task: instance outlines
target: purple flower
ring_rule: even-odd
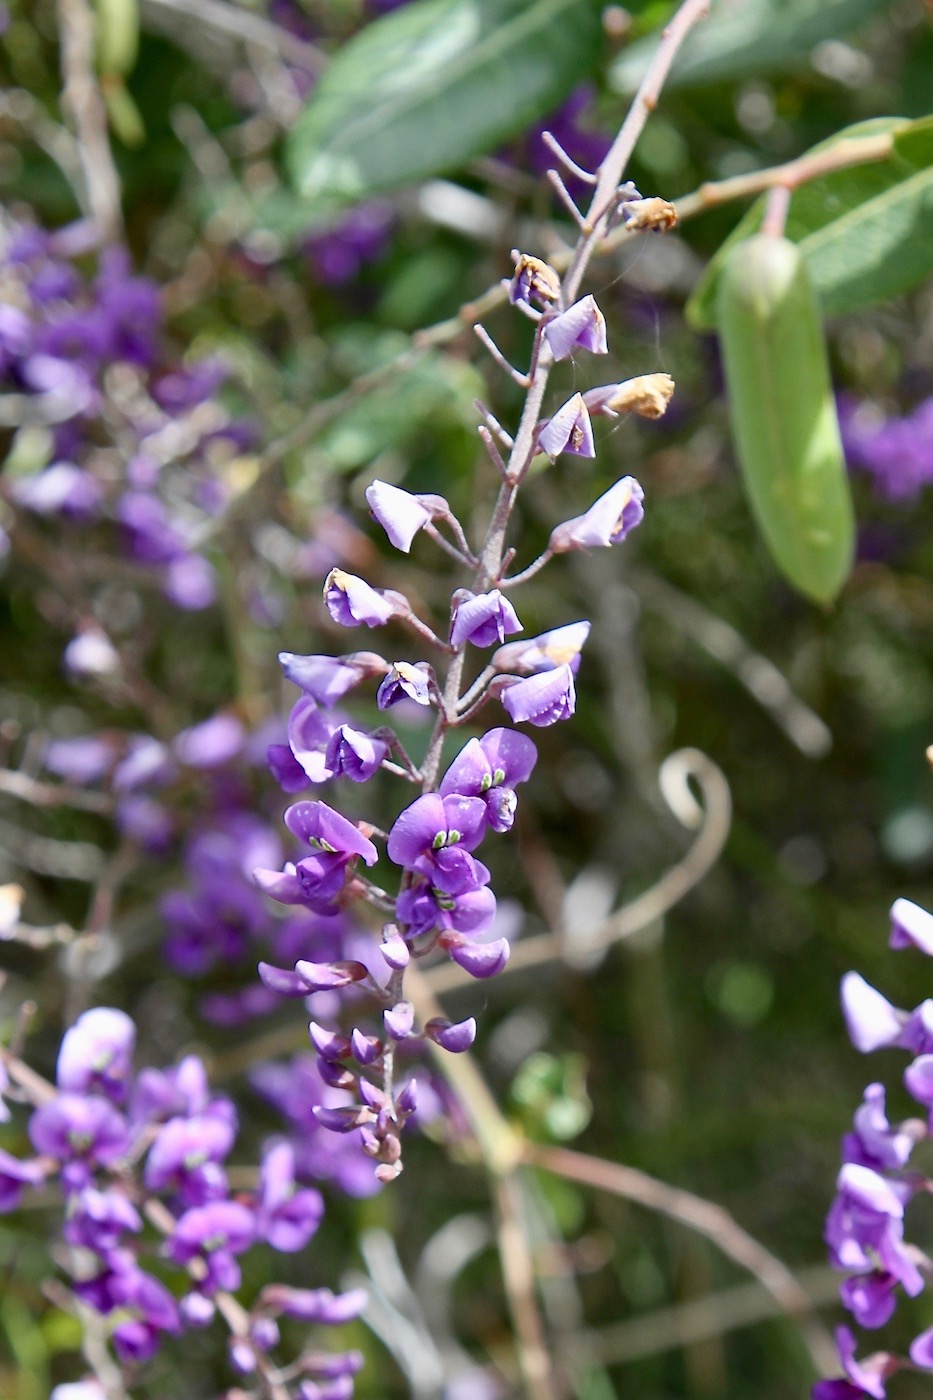
[[[16,478],[11,486],[11,495],[17,504],[43,516],[60,515],[65,519],[83,523],[95,519],[101,510],[102,490],[96,478],[90,473],[69,462],[58,462],[37,473]]]
[[[850,1329],[843,1326],[836,1329],[836,1340],[841,1362],[848,1382],[856,1395],[870,1396],[874,1400],[885,1400],[884,1376],[888,1357],[883,1353],[859,1364],[855,1357],[856,1340]],[[846,1392],[832,1391],[820,1391],[819,1386],[839,1384],[834,1382],[823,1382],[814,1387],[814,1400],[822,1400]]]
[[[537,759],[537,748],[527,736],[507,728],[498,728],[488,732],[482,739],[471,739],[451,765],[440,784],[439,792],[443,798],[454,793],[482,798],[486,805],[486,817],[490,827],[499,832],[510,830],[517,800],[513,788],[528,779]]]
[[[867,1274],[856,1275],[843,1281],[839,1290],[842,1303],[851,1313],[860,1326],[873,1329],[883,1326],[894,1313],[896,1304],[895,1291],[898,1281],[890,1274],[879,1271]]]
[[[622,541],[640,523],[644,516],[642,488],[633,477],[627,476],[620,480],[597,500],[584,514],[567,521],[556,527],[550,536],[549,547],[552,553],[558,554],[571,550],[614,545]]]
[[[311,782],[320,783],[329,780],[333,775],[333,770],[327,763],[325,755],[332,736],[342,723],[337,716],[325,714],[310,696],[302,696],[296,702],[290,714],[288,724],[288,746],[296,764]],[[280,746],[270,746],[274,751]]]
[[[330,912],[345,883],[347,867],[352,859],[361,858],[370,866],[376,862],[378,854],[372,842],[361,834],[359,828],[322,802],[300,802],[287,809],[284,819],[291,833],[311,846],[314,854],[301,860],[295,865],[288,864],[282,873],[258,868],[253,877],[261,889],[281,902],[307,905],[318,912]]]
[[[337,624],[348,627],[359,625],[374,627],[384,624],[399,611],[398,601],[373,588],[363,580],[338,568],[333,568],[324,583],[324,601],[330,615]]]
[[[889,1124],[885,1110],[885,1092],[882,1084],[872,1083],[865,1089],[863,1102],[854,1115],[854,1132],[844,1135],[842,1147],[844,1161],[857,1163],[878,1171],[900,1169],[906,1165],[917,1139],[916,1125],[905,1124],[896,1129]],[[930,1102],[933,1102],[933,1083],[932,1081]],[[930,1061],[933,1067],[933,1057],[927,1057]]]
[[[915,1365],[925,1370],[933,1370],[933,1327],[921,1333],[915,1338],[910,1347],[910,1357]]]
[[[452,1023],[442,1018],[433,1018],[424,1024],[424,1032],[426,1036],[447,1051],[453,1053],[462,1053],[471,1047],[476,1035],[476,1021],[471,1017],[459,1023]]]
[[[351,689],[367,677],[385,673],[386,664],[381,657],[369,652],[359,652],[340,657],[317,655],[299,655],[281,651],[278,658],[286,677],[324,708],[330,709]]]
[[[226,714],[218,714],[203,722],[179,733],[173,744],[174,752],[182,763],[200,769],[211,769],[229,762],[241,751],[245,737],[243,724],[233,716]]]
[[[265,1286],[260,1296],[259,1307],[275,1314],[282,1314],[305,1323],[331,1326],[344,1324],[355,1319],[366,1305],[369,1298],[365,1289],[357,1288],[336,1296],[330,1289],[322,1288],[312,1290],[293,1288],[279,1283]]]
[[[148,735],[131,735],[128,742],[126,754],[116,768],[113,777],[114,791],[125,792],[142,786],[161,785],[170,780],[174,767],[169,751],[163,744]]]
[[[538,435],[538,448],[553,460],[563,452],[590,458],[595,457],[596,453],[589,415],[581,394],[577,393],[560,408],[541,428]]]
[[[203,1061],[195,1055],[188,1055],[176,1066],[165,1069],[144,1068],[137,1077],[130,1102],[130,1118],[134,1125],[164,1121],[174,1117],[185,1117],[198,1115],[207,1109],[210,1097],[208,1080]],[[234,1119],[233,1105],[226,1100],[216,1100],[214,1111],[218,1116],[229,1116]]]
[[[213,568],[207,560],[195,553],[183,553],[172,559],[167,566],[164,581],[165,595],[180,608],[190,611],[201,610],[211,605],[217,596],[216,577]]]
[[[927,999],[904,1019],[898,1046],[919,1055],[933,1053],[933,1000]],[[899,1017],[904,1013],[898,1013]]]
[[[353,209],[334,227],[309,235],[303,246],[314,273],[320,282],[328,286],[338,286],[357,278],[364,264],[380,257],[388,243],[394,215],[391,203],[381,200],[370,200]]]
[[[530,639],[505,644],[493,654],[492,663],[497,671],[529,675],[569,664],[575,676],[579,669],[581,650],[588,637],[591,623],[584,620],[557,628]]]
[[[927,1107],[933,1119],[933,1054],[926,1053],[918,1056],[904,1072],[904,1082],[909,1092],[915,1100]]]
[[[377,479],[367,488],[365,495],[373,516],[384,529],[391,543],[402,552],[409,553],[414,536],[432,519],[432,510],[424,503],[425,499]]]
[[[842,978],[841,991],[842,1008],[849,1035],[855,1048],[865,1053],[884,1047],[893,1046],[899,1043],[905,1018],[878,992],[873,988],[857,973],[849,972]]]
[[[240,1284],[240,1271],[234,1256],[249,1248],[256,1236],[256,1221],[252,1212],[246,1207],[234,1201],[220,1200],[188,1210],[180,1217],[166,1246],[166,1252],[177,1264],[186,1265],[196,1258],[203,1259],[207,1272],[199,1287],[208,1295],[220,1289],[235,1290]]]
[[[22,1161],[0,1148],[0,1213],[6,1213],[16,1209],[19,1205],[23,1190],[27,1186],[40,1184],[45,1178],[46,1173],[41,1163],[34,1160]]]
[[[870,472],[879,493],[893,501],[913,500],[933,479],[933,399],[925,399],[906,415],[884,417],[873,404],[855,402],[846,396],[839,396],[839,417],[843,443],[849,465]]]
[[[53,1157],[73,1165],[77,1169],[67,1174],[67,1184],[76,1189],[86,1184],[88,1169],[96,1165],[108,1165],[119,1160],[129,1149],[130,1137],[126,1119],[108,1100],[100,1097],[63,1093],[35,1110],[29,1122],[29,1136],[37,1152]]]
[[[513,680],[505,684],[500,695],[502,705],[515,723],[527,722],[539,727],[546,726],[570,717],[575,711],[575,692],[573,672],[569,665],[562,665],[550,671],[540,673],[521,680]]]
[[[334,776],[343,775],[355,782],[365,782],[377,772],[388,753],[388,745],[382,741],[344,724],[334,731],[329,741],[324,760],[326,766]]]
[[[894,949],[901,949],[912,946],[929,955],[933,955],[933,915],[914,903],[904,898],[898,898],[891,907],[891,926],[889,946]]]
[[[136,1030],[134,1023],[123,1011],[113,1008],[101,1007],[84,1012],[63,1037],[56,1066],[56,1081],[60,1090],[77,1094],[100,1093],[118,1103],[124,1101],[132,1070],[132,1058],[135,1046]]]
[[[509,948],[505,939],[484,943],[476,940],[491,928],[496,915],[496,899],[487,887],[476,888],[457,895],[446,894],[425,881],[401,892],[397,900],[397,918],[406,926],[410,937],[418,938],[437,933],[437,942],[447,950],[454,959],[474,976],[491,976],[501,970],[508,958]]]
[[[51,772],[67,781],[83,786],[88,786],[96,782],[108,772],[113,763],[115,755],[114,744],[101,736],[83,736],[70,739],[54,740],[48,744],[43,757],[44,766]]]
[[[226,1194],[226,1176],[220,1165],[232,1148],[236,1133],[235,1122],[205,1113],[199,1116],[171,1119],[160,1128],[147,1157],[144,1176],[145,1183],[150,1190],[176,1192],[184,1205],[199,1205]]]
[[[605,320],[592,295],[587,295],[560,314],[544,323],[543,333],[556,361],[570,357],[578,347],[597,354],[604,354],[608,351]]]
[[[433,672],[431,667],[426,663],[420,662],[412,664],[398,660],[390,666],[377,691],[376,703],[380,710],[386,710],[404,699],[409,699],[423,706],[431,705]]]
[[[126,1232],[137,1233],[142,1230],[142,1219],[133,1204],[118,1190],[101,1191],[88,1186],[72,1198],[69,1215],[63,1228],[63,1234],[68,1243],[93,1250],[106,1259],[109,1252],[115,1249]]]
[[[265,1152],[261,1165],[255,1210],[257,1235],[282,1253],[302,1250],[317,1229],[323,1214],[323,1201],[318,1191],[310,1189],[295,1190],[295,1160],[293,1148],[288,1143],[278,1143]]]
[[[837,1180],[837,1194],[826,1221],[825,1238],[834,1267],[869,1273],[879,1267],[899,1280],[912,1297],[923,1290],[923,1279],[903,1243],[903,1201],[890,1183],[869,1167],[848,1163],[842,1167]]]
[[[485,833],[486,821],[485,804],[477,798],[429,793],[419,798],[400,814],[389,833],[387,849],[390,859],[400,866],[429,876],[435,885],[451,894],[473,889],[484,881],[481,876],[486,870],[467,854],[480,844]]]
[[[511,604],[497,588],[488,593],[475,595],[464,589],[459,593],[452,619],[450,638],[452,645],[459,648],[469,642],[478,647],[489,646],[496,642],[504,642],[505,636],[523,630],[522,626]]]

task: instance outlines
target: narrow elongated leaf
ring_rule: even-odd
[[[337,54],[290,135],[287,148],[288,166],[298,190],[315,204],[310,213],[325,216],[346,204],[446,171],[519,132],[553,106],[593,68],[600,48],[600,6],[597,0],[419,0],[371,24]]]
[[[775,562],[794,587],[819,602],[829,602],[837,595],[850,571],[854,550],[854,518],[830,377],[821,312],[800,248],[786,239],[759,233],[731,251],[718,285],[718,315],[732,428],[738,460],[751,509]]]
[[[912,289],[933,272],[933,121],[886,118],[846,128],[833,142],[885,131],[894,133],[894,149],[890,159],[840,170],[800,187],[792,197],[785,231],[788,238],[799,245],[826,314],[852,312]],[[763,197],[750,209],[709,264],[685,308],[691,325],[699,329],[713,329],[716,323],[717,283],[730,250],[760,229],[765,202]]]
[[[665,86],[694,86],[773,73],[793,71],[806,63],[814,47],[822,41],[847,33],[884,8],[887,0],[719,0],[713,7],[711,17],[689,35]],[[625,95],[635,90],[658,44],[658,35],[650,35],[636,42],[622,54],[610,72],[610,85]]]

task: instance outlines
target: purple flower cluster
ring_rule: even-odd
[[[907,1091],[924,1110],[926,1117],[892,1125],[887,1119],[884,1088],[879,1082],[868,1085],[850,1131],[842,1140],[843,1164],[837,1180],[837,1193],[826,1221],[825,1237],[832,1265],[848,1273],[839,1290],[843,1303],[858,1325],[871,1330],[885,1325],[894,1313],[899,1289],[912,1297],[923,1292],[933,1264],[919,1248],[905,1238],[905,1213],[914,1197],[931,1189],[931,1182],[907,1166],[917,1144],[928,1137],[933,1123],[933,1001],[925,1000],[910,1013],[897,1008],[853,971],[842,982],[842,1008],[853,1045],[862,1052],[892,1047],[908,1051],[913,1057],[903,1076]],[[882,1350],[859,1362],[855,1358],[856,1340],[850,1329],[842,1326],[836,1333],[844,1379],[819,1381],[813,1390],[814,1400],[855,1400],[864,1395],[883,1400],[887,1376],[907,1366],[933,1371],[933,1327],[922,1331],[909,1346],[909,1359]],[[890,946],[895,949],[914,948],[933,956],[933,915],[906,899],[898,899],[891,909]]]
[[[159,290],[150,280],[133,275],[125,250],[114,247],[100,253],[96,277],[86,279],[73,260],[89,251],[88,229],[80,223],[51,234],[31,225],[14,228],[0,254],[0,389],[27,399],[29,419],[48,429],[45,458],[4,476],[7,500],[29,515],[86,527],[107,520],[130,560],[157,575],[167,596],[182,609],[202,609],[215,599],[215,576],[199,541],[229,498],[228,465],[249,443],[253,433],[245,423],[231,419],[215,398],[227,372],[216,358],[185,366],[164,362],[163,311]],[[78,674],[104,674],[117,668],[104,635],[96,633],[89,639],[80,633],[65,661]]]
[[[102,1007],[85,1012],[63,1038],[56,1067],[56,1086],[39,1095],[27,1128],[36,1156],[24,1161],[0,1151],[0,1208],[13,1211],[27,1188],[58,1180],[65,1204],[64,1242],[81,1252],[71,1287],[78,1299],[110,1322],[110,1342],[123,1365],[140,1365],[153,1357],[163,1337],[210,1324],[219,1310],[230,1328],[229,1361],[240,1375],[268,1371],[279,1339],[276,1318],[282,1314],[308,1322],[339,1324],[356,1316],[366,1299],[361,1292],[341,1296],[272,1286],[264,1288],[249,1312],[232,1296],[242,1283],[238,1257],[259,1244],[287,1254],[303,1250],[320,1223],[324,1205],[317,1190],[296,1187],[294,1152],[287,1142],[272,1142],[264,1151],[254,1190],[232,1194],[225,1164],[237,1138],[236,1112],[231,1100],[211,1095],[203,1062],[191,1055],[171,1069],[132,1069],[137,1031],[132,1020],[120,1010]],[[293,1371],[303,1385],[325,1384],[320,1394],[349,1395],[360,1357],[353,1352],[322,1357],[307,1353]],[[159,1235],[157,1248],[146,1239],[147,1222]],[[332,1392],[325,1387],[338,1378],[342,1387]],[[20,1076],[27,1089],[37,1080]]]

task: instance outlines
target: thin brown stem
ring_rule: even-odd
[[[626,1198],[681,1223],[705,1237],[758,1280],[784,1312],[794,1319],[801,1328],[816,1367],[821,1371],[833,1366],[834,1349],[831,1339],[813,1315],[813,1302],[786,1265],[739,1225],[724,1208],[690,1192],[661,1181],[636,1168],[595,1158],[570,1149],[526,1142],[522,1151],[525,1162],[566,1179]]]
[[[94,219],[101,241],[106,243],[119,239],[122,228],[122,218],[119,181],[110,147],[105,106],[95,75],[95,19],[88,0],[57,0],[61,50],[61,68],[63,80],[62,105],[77,141],[84,180],[87,213]]]

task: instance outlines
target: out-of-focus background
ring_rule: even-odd
[[[0,788],[0,879],[22,884],[31,926],[84,925],[89,891],[116,891],[91,950],[8,944],[2,1019],[11,1030],[24,997],[37,1001],[29,1054],[48,1070],[64,1020],[87,1003],[127,1006],[154,1057],[198,1045],[241,1100],[255,1138],[282,1125],[248,1069],[303,1050],[304,1014],[249,1001],[263,917],[237,904],[224,945],[176,903],[180,891],[218,910],[193,840],[210,831],[237,845],[276,828],[285,801],[262,765],[264,741],[291,704],[276,656],[368,645],[335,629],[320,606],[320,580],[335,562],[392,588],[404,565],[366,515],[362,491],[374,477],[445,494],[466,522],[482,522],[496,484],[475,432],[477,395],[510,425],[520,396],[480,355],[470,330],[444,334],[395,373],[360,380],[406,353],[412,331],[441,323],[511,270],[510,248],[548,253],[568,226],[543,182],[545,125],[583,166],[598,161],[626,109],[641,40],[657,29],[667,6],[589,7],[593,33],[567,72],[553,58],[580,20],[567,4],[524,53],[526,65],[554,66],[552,109],[517,107],[526,74],[510,51],[490,91],[517,90],[511,136],[450,159],[363,199],[301,197],[282,150],[332,55],[395,7],[324,0],[141,0],[139,36],[103,75],[130,262],[100,261],[75,230],[74,147],[62,118],[59,31],[69,0],[10,0],[0,36],[0,172],[5,248],[0,294],[45,328],[44,354],[67,355],[104,406],[71,435],[22,400],[62,388],[25,375],[0,309],[1,519],[9,537],[0,597],[0,740],[4,770],[111,791],[58,743],[98,735],[125,762],[127,734],[163,740],[221,711],[242,727],[228,749],[184,770],[168,820],[147,788],[117,834],[97,812],[35,806]],[[874,1067],[848,1045],[838,1007],[839,976],[854,967],[898,1004],[914,1006],[933,982],[917,955],[887,951],[887,909],[895,897],[933,898],[933,785],[923,751],[933,737],[933,299],[928,285],[828,323],[859,526],[858,564],[837,605],[820,610],[779,578],[749,517],[729,442],[716,340],[687,326],[682,308],[706,261],[747,206],[730,203],[594,264],[587,282],[608,319],[610,350],[598,383],[663,369],[677,382],[672,406],[657,424],[629,418],[602,432],[595,462],[566,457],[531,481],[519,515],[527,560],[552,529],[628,471],[645,487],[646,521],[622,548],[563,559],[527,586],[519,607],[528,632],[591,617],[574,721],[540,733],[540,765],[523,795],[517,839],[491,856],[495,886],[516,935],[532,936],[565,911],[572,958],[450,994],[451,1015],[482,1011],[478,1053],[500,1098],[534,1135],[628,1163],[717,1201],[791,1266],[838,1321],[820,1236],[843,1133]],[[810,1371],[797,1331],[721,1252],[676,1224],[620,1201],[541,1178],[539,1236],[552,1255],[548,1326],[555,1339],[577,1336],[579,1398],[778,1400],[804,1393]],[[842,0],[823,8],[750,1],[747,41],[725,40],[674,76],[627,172],[644,194],[676,199],[709,182],[791,159],[849,124],[883,116],[924,117],[933,96],[931,11],[917,0]],[[292,1280],[331,1282],[392,1235],[408,1278],[448,1292],[451,1322],[466,1348],[493,1355],[506,1339],[495,1255],[482,1241],[487,1204],[475,1170],[418,1137],[401,1181],[375,1196],[346,1195],[331,1163],[327,1222]],[[730,834],[715,869],[668,915],[606,952],[587,948],[586,932],[618,898],[635,897],[684,854],[693,836],[670,814],[657,783],[661,760],[683,746],[701,750],[725,775],[734,802]],[[39,1208],[0,1225],[0,1390],[12,1400],[38,1400],[71,1372],[75,1326],[40,1290],[49,1265]],[[56,456],[99,481],[107,510],[38,502],[27,486]],[[362,1400],[419,1394],[389,1351],[359,1324],[353,1335],[370,1360],[357,1385]],[[452,578],[420,540],[404,580],[443,623]],[[160,471],[166,499],[192,527],[189,550],[133,515]],[[185,1339],[188,1396],[214,1395],[228,1382],[198,1337]],[[61,662],[65,647],[99,627],[121,654],[123,670]],[[529,327],[499,308],[486,319],[504,352],[521,362]],[[141,460],[136,395],[160,412],[161,461]],[[171,1345],[136,1394],[180,1394]],[[443,91],[407,139],[417,148],[444,119]],[[106,0],[99,21],[118,37],[133,7]],[[559,369],[566,392],[595,383],[589,363]],[[464,1271],[442,1285],[428,1270],[463,1248]],[[900,1062],[880,1060],[898,1117]],[[23,253],[28,236],[65,229],[69,238]],[[926,1323],[906,1301],[899,1314],[906,1338]],[[429,1256],[425,1245],[454,1217],[457,1230]],[[480,23],[505,26],[494,6],[477,5]],[[896,1393],[908,1400],[926,1385],[907,1376]]]

